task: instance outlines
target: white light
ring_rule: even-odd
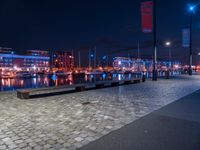
[[[180,67],[178,65],[174,65],[174,66],[176,69]]]
[[[118,65],[121,65],[123,63],[120,61],[119,60]]]
[[[200,52],[198,54],[200,57]]]
[[[171,42],[166,42],[165,44],[166,46],[170,46],[171,44]]]
[[[18,69],[17,66],[14,66],[14,70],[17,70]]]

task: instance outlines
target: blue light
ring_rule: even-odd
[[[195,11],[196,5],[188,4],[188,11],[192,13],[196,12]]]
[[[54,73],[51,78],[53,81],[56,81],[57,77]]]
[[[92,55],[91,53],[91,57],[94,57],[93,53]]]
[[[104,79],[106,78],[106,74],[104,72],[102,76],[103,76],[103,80]]]
[[[103,56],[104,61],[107,57],[108,56]]]

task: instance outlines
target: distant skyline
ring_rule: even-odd
[[[64,0],[59,0],[55,1],[49,0],[0,0],[0,16],[1,20],[0,29],[0,46],[11,47],[15,49],[18,53],[22,53],[27,49],[49,49],[74,50],[75,56],[79,49],[86,60],[88,48],[97,47],[97,54],[99,58],[105,55],[120,56],[137,56],[137,44],[140,40],[141,48],[141,53],[144,57],[152,55],[152,49],[150,41],[152,40],[152,34],[142,34],[141,29],[140,6],[141,0],[128,0],[124,1],[104,0],[87,0],[83,1],[79,0],[68,1]],[[158,7],[158,20],[157,24],[158,28],[158,39],[161,43],[167,40],[172,41],[172,57],[186,61],[189,50],[181,47],[182,34],[181,32],[184,27],[188,26],[189,22],[189,15],[187,11],[187,6],[188,0],[158,0],[157,9]],[[194,51],[197,52],[200,47],[198,41],[200,33],[200,22],[198,21],[200,18],[199,11],[197,11],[193,18],[194,24],[193,28],[194,46]],[[166,57],[168,53],[167,49],[162,46],[158,48],[158,58]],[[193,61],[197,62],[200,58],[195,56]],[[195,3],[199,1],[192,1]],[[143,45],[150,45],[146,47]],[[120,53],[119,50],[123,50]]]

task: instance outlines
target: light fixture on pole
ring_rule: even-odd
[[[190,23],[189,27],[190,31],[190,36],[189,51],[189,72],[188,70],[189,75],[192,75],[192,26],[193,14],[195,13],[196,5],[193,5],[189,4],[188,6],[188,10],[190,14]]]
[[[169,68],[171,68],[171,43],[172,42],[168,41],[166,43],[165,41],[165,46],[168,47],[169,47]]]
[[[157,23],[156,25],[157,21],[157,15],[156,0],[152,1],[154,2],[153,9],[153,40],[154,38],[153,42],[154,40],[153,45],[154,50],[153,61],[153,66],[152,79],[153,81],[157,81],[157,25],[156,27]]]

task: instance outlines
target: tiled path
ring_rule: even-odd
[[[199,89],[200,89],[200,76],[193,76],[191,77],[185,76],[180,77],[168,80],[160,79],[156,82],[148,81],[144,83],[97,90],[49,97],[27,100],[21,100],[16,98],[16,93],[4,92],[6,93],[0,93],[0,150],[5,149],[34,149],[41,150],[50,149],[54,150],[71,149],[77,149],[101,137],[134,121],[139,118],[172,102]],[[81,105],[85,102],[91,102],[87,105]]]

